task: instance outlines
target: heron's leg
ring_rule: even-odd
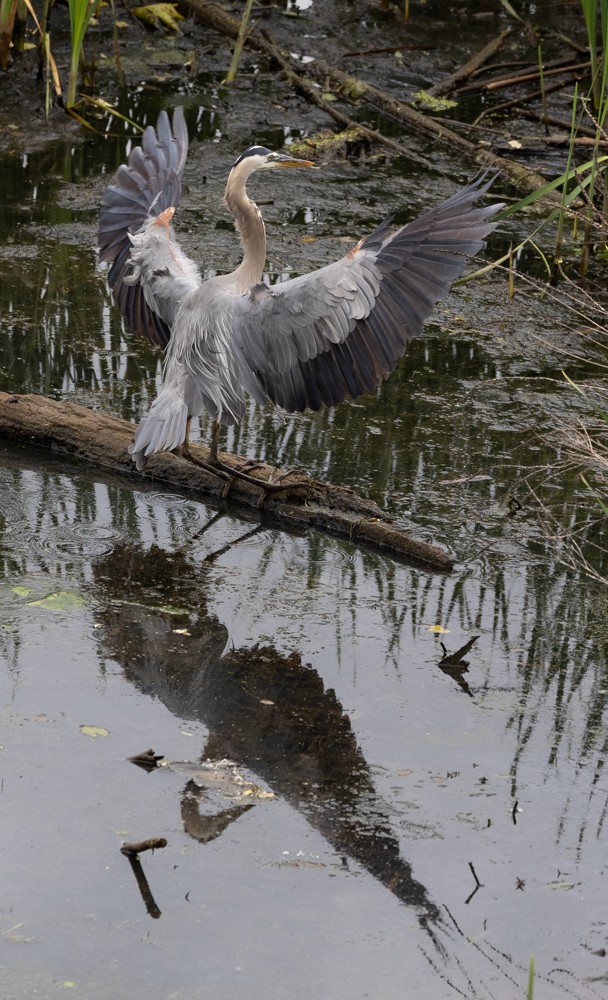
[[[221,429],[220,421],[213,421],[212,432],[212,436],[210,446],[209,461],[215,465],[222,465],[218,457],[218,452]]]
[[[186,460],[197,466],[202,468],[211,473],[219,479],[225,481],[226,485],[222,493],[223,499],[227,496],[234,479],[229,470],[221,466],[221,463],[215,463],[211,461],[206,461],[196,458],[191,451],[189,441],[189,437],[191,422],[191,418],[189,415],[187,419],[185,437],[181,447],[182,455]]]

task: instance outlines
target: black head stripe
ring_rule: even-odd
[[[256,156],[265,156],[272,152],[268,148],[254,144],[242,153],[233,164],[233,168],[236,166],[247,157]]]

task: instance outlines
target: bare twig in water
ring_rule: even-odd
[[[165,848],[167,845],[167,840],[162,837],[153,837],[143,841],[131,844],[124,842],[120,849],[121,853],[128,857],[136,857],[141,853],[148,851]]]
[[[411,51],[434,51],[438,48],[435,45],[430,47],[422,45],[396,45],[398,46],[379,47],[343,52],[341,57],[346,58],[376,54],[393,54],[398,52]]]
[[[540,70],[524,73],[500,79],[496,79],[486,82],[478,81],[460,89],[460,93],[471,93],[479,90],[483,90],[492,92],[496,90],[529,82],[540,78],[541,74]],[[568,72],[575,72],[587,70],[591,65],[590,61],[584,62],[576,62],[565,65],[558,68],[546,70],[542,73],[544,77],[559,75]]]
[[[472,862],[468,862],[469,867],[472,873],[475,880],[475,887],[465,901],[465,905],[468,905],[469,903],[480,888],[484,887],[484,884],[480,882],[475,870],[474,866]]]
[[[139,859],[136,856],[126,855],[136,879],[137,884],[148,914],[154,919],[160,918],[161,912],[154,898]]]
[[[474,866],[472,862],[469,862],[468,864],[476,883],[477,888],[484,886],[483,885],[480,881],[476,873]]]

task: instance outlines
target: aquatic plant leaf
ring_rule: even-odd
[[[457,106],[457,101],[446,98],[439,98],[434,96],[423,90],[420,90],[413,95],[413,103],[430,111],[443,111]]]
[[[84,598],[77,593],[65,591],[60,591],[48,595],[40,600],[28,602],[28,606],[39,607],[55,612],[61,612],[81,607],[85,604]]]
[[[94,726],[86,725],[80,725],[79,728],[82,733],[94,739],[98,736],[105,736],[109,735],[109,730],[103,727]]]
[[[168,3],[157,3],[155,4],[147,5],[134,8],[132,12],[139,20],[154,27],[161,25],[172,31],[179,31],[179,20],[184,19],[183,15],[178,12],[176,4]]]

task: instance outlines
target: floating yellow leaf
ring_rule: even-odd
[[[164,25],[168,30],[175,31],[179,31],[178,22],[185,18],[178,12],[176,4],[168,3],[158,3],[147,5],[134,8],[132,12],[139,20],[154,27],[160,25]]]
[[[55,612],[61,612],[81,607],[85,603],[84,598],[74,592],[60,591],[51,594],[39,600],[28,603],[28,606],[39,607]]]
[[[446,629],[439,625],[433,625],[428,627],[428,631],[438,634],[448,634],[450,630]]]
[[[81,732],[85,735],[89,736],[94,739],[98,736],[105,736],[109,735],[109,731],[103,727],[92,726],[86,725],[81,725],[79,728]]]

